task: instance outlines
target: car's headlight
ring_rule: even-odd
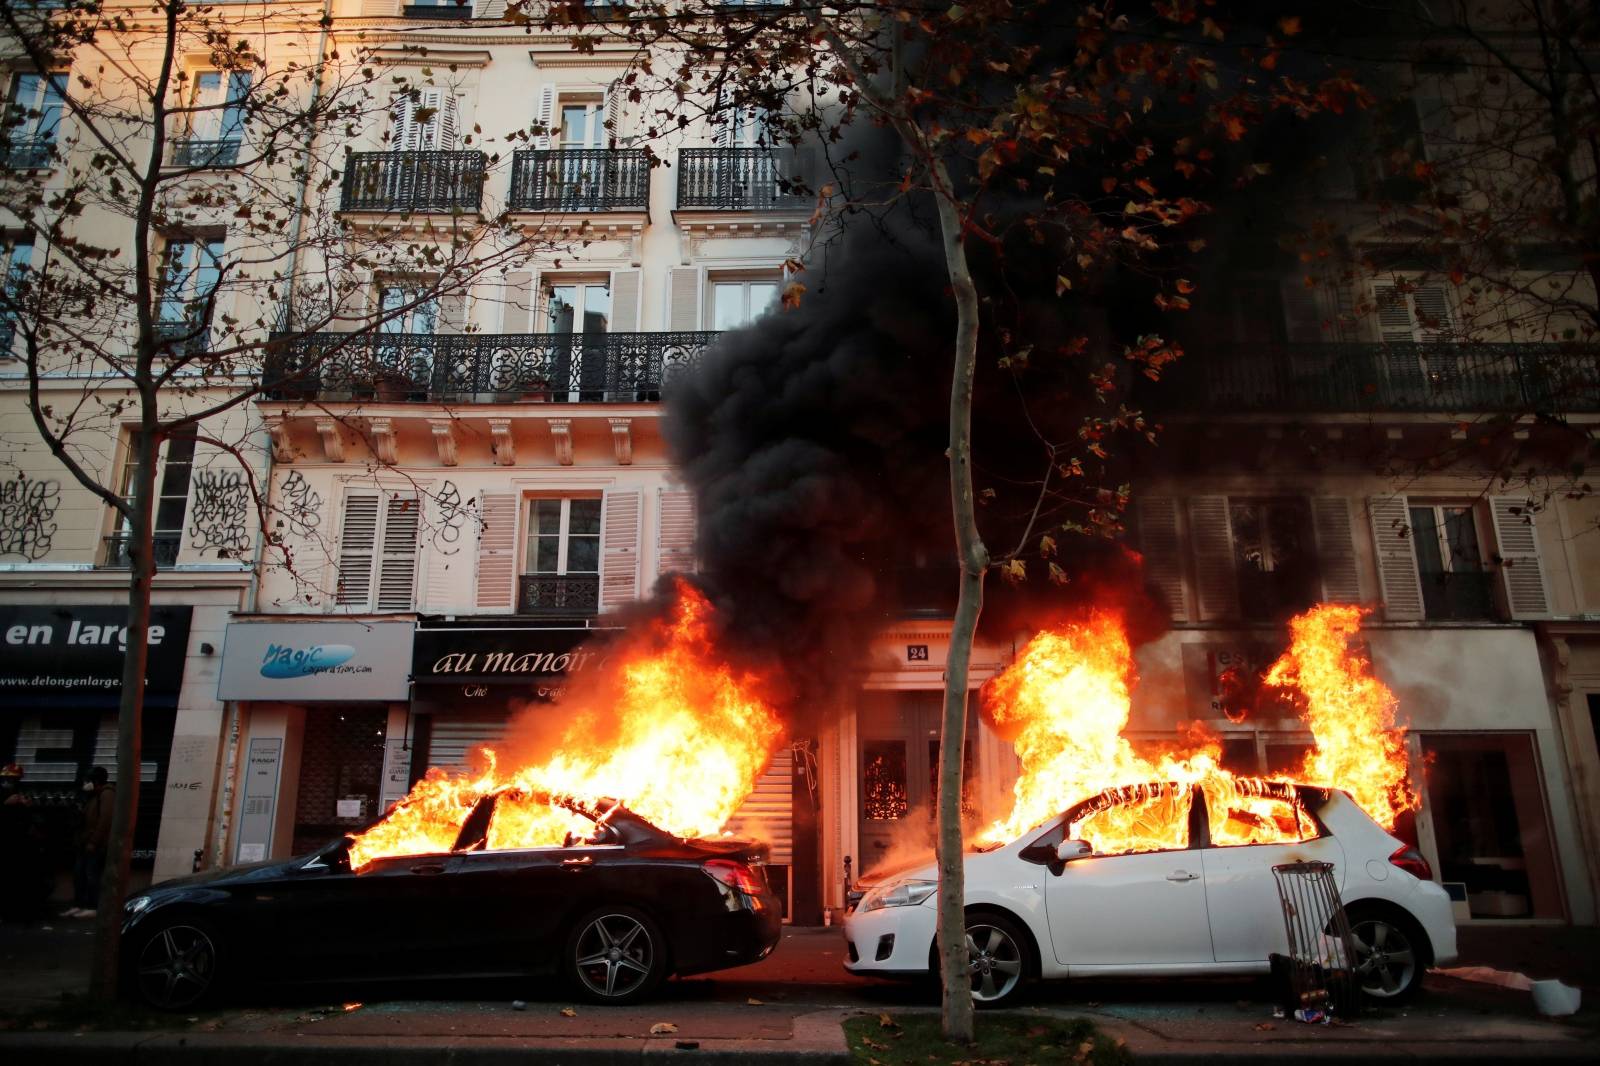
[[[140,895],[127,900],[125,904],[125,914],[129,917],[136,916],[149,907],[153,901],[149,895]]]
[[[887,907],[915,906],[922,903],[937,891],[937,881],[915,880],[903,880],[884,883],[871,889],[863,898],[859,906],[861,913]]]

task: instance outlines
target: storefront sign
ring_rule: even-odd
[[[127,645],[127,608],[115,606],[8,605],[0,608],[0,694],[17,703],[113,707],[119,702]],[[145,677],[147,706],[174,706],[182,681],[192,614],[192,607],[153,606],[147,638],[148,656]]]
[[[407,667],[411,660],[414,625],[409,622],[329,622],[283,623],[237,622],[228,626],[217,698],[227,700],[360,701],[406,700],[409,696]]]
[[[460,686],[464,698],[478,698],[484,694],[477,690],[488,684],[527,684],[530,680],[568,678],[596,668],[605,658],[604,638],[619,631],[578,628],[543,629],[500,627],[420,629],[416,633],[413,675],[417,683],[448,683]]]
[[[1263,720],[1293,716],[1293,710],[1275,690],[1263,690],[1262,678],[1282,650],[1263,642],[1243,638],[1236,642],[1185,643],[1182,647],[1182,657],[1190,714],[1197,719],[1225,719],[1237,723],[1250,719]]]

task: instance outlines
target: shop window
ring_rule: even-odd
[[[778,300],[780,281],[774,277],[720,278],[714,276],[710,279],[708,316],[713,330],[724,331],[746,326],[774,308]]]
[[[1474,507],[1462,504],[1412,504],[1408,509],[1426,618],[1430,620],[1493,620],[1496,616],[1492,584],[1494,576],[1486,567],[1478,521]]]
[[[1561,895],[1545,809],[1541,773],[1530,733],[1450,734],[1429,733],[1420,737],[1426,768],[1426,792],[1439,859],[1439,880],[1463,885],[1473,918],[1562,918]]]
[[[293,854],[308,853],[331,839],[363,827],[381,812],[379,808],[388,713],[385,707],[318,708],[306,711],[296,801]]]
[[[176,564],[185,522],[196,439],[192,436],[167,438],[160,446],[157,461],[153,543],[156,568],[168,568]],[[130,566],[131,528],[120,512],[112,512],[113,532],[107,539],[103,565],[110,567]],[[131,431],[123,435],[117,481],[117,493],[128,504],[132,504],[137,471]]]

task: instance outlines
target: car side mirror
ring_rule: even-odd
[[[1056,846],[1055,852],[1057,860],[1064,863],[1093,855],[1093,849],[1088,843],[1082,840],[1068,839]]]

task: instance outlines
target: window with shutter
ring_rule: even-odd
[[[1490,497],[1490,508],[1499,555],[1499,565],[1506,602],[1513,619],[1529,619],[1549,617],[1551,613],[1549,597],[1544,577],[1537,538],[1537,529],[1525,498],[1505,496]]]
[[[605,493],[603,513],[600,604],[602,612],[620,609],[637,599],[639,586],[639,550],[641,535],[641,494],[637,490]]]
[[[658,522],[658,574],[694,572],[696,567],[695,544],[697,521],[694,494],[686,490],[664,490],[659,491]]]
[[[1386,617],[1390,620],[1419,620],[1425,617],[1417,559],[1409,515],[1408,502],[1404,496],[1369,497],[1367,508],[1374,539],[1377,566]]]
[[[335,602],[338,606],[365,609],[371,602],[373,569],[378,535],[380,503],[380,494],[375,492],[352,492],[346,495],[340,542]]]
[[[680,267],[669,270],[668,329],[672,331],[694,331],[700,329],[700,269],[696,267]]]
[[[1443,284],[1400,285],[1389,283],[1374,283],[1373,294],[1378,316],[1378,324],[1382,341],[1386,343],[1432,343],[1448,339],[1452,332],[1452,320],[1448,295]]]
[[[555,114],[556,92],[554,85],[545,84],[540,86],[535,113],[533,119],[535,127],[534,146],[538,149],[548,149],[552,146],[554,125],[556,121]]]
[[[1212,620],[1236,617],[1239,611],[1237,574],[1235,568],[1228,500],[1225,496],[1201,496],[1188,499],[1188,514],[1191,548],[1193,556],[1198,613],[1200,620]]]
[[[482,525],[479,539],[475,602],[480,609],[512,609],[515,583],[518,498],[514,493],[484,493],[482,497]]]
[[[1145,580],[1161,597],[1173,621],[1182,621],[1188,618],[1178,525],[1178,501],[1169,497],[1136,497],[1134,512]]]
[[[380,611],[413,611],[420,521],[420,504],[415,494],[388,494],[385,501],[380,553],[377,570],[377,591],[375,607]]]
[[[641,291],[640,281],[641,270],[618,270],[611,273],[612,313],[611,330],[617,332],[636,332],[639,328],[639,318]]]
[[[1319,497],[1312,500],[1312,514],[1315,533],[1318,564],[1321,574],[1322,598],[1326,602],[1359,603],[1362,597],[1348,500],[1342,497]]]
[[[1486,567],[1475,507],[1472,503],[1425,503],[1410,498],[1408,507],[1412,546],[1417,559],[1425,616],[1428,620],[1487,620],[1497,618],[1492,588],[1493,576]]]

